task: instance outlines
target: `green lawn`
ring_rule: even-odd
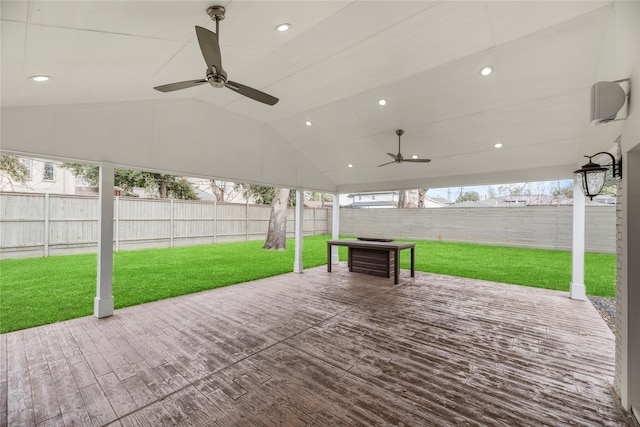
[[[293,264],[293,241],[289,241],[289,249],[285,251],[265,251],[261,249],[262,241],[118,252],[114,254],[113,294],[116,308],[124,307],[290,272]],[[92,314],[95,291],[97,258],[94,254],[0,261],[0,332],[7,332]],[[567,291],[571,278],[571,256],[570,252],[425,241],[417,241],[416,246],[416,270]],[[606,254],[585,254],[585,279],[588,295],[613,297],[615,290],[615,256]],[[304,266],[307,268],[326,264],[326,235],[304,238]],[[409,251],[402,251],[401,268],[409,268]],[[340,248],[341,260],[346,260],[346,248]]]

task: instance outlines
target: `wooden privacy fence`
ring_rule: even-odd
[[[537,206],[533,207],[442,208],[432,209],[340,209],[340,233],[349,235],[447,241],[561,250],[572,250],[573,208],[569,206]],[[586,206],[585,247],[588,252],[616,253],[616,207],[611,205]]]
[[[570,250],[572,245],[572,206],[557,207],[400,209],[340,209],[340,233],[344,235],[466,242],[497,245]],[[270,213],[270,205],[229,204],[195,201],[144,199],[117,197],[115,201],[114,226],[114,249],[119,250],[259,240],[265,239]],[[96,196],[56,195],[29,193],[0,193],[0,259],[93,252],[97,247],[98,202]],[[616,253],[616,206],[586,206],[586,250],[592,252]],[[304,208],[304,235],[327,234],[331,232],[332,219],[331,208]],[[287,236],[294,237],[294,208],[288,210]]]
[[[194,201],[163,199],[145,199],[116,197],[114,209],[114,250],[122,250],[258,240],[265,239],[269,220],[271,207],[267,205],[231,204],[204,201]],[[97,248],[99,204],[96,196],[58,195],[34,193],[0,193],[0,259],[94,252]],[[330,230],[328,209],[304,208],[304,235],[327,234]],[[287,214],[287,236],[294,237],[294,209],[290,208]]]

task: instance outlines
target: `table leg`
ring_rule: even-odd
[[[400,262],[399,249],[395,249],[394,252],[394,284],[398,284],[399,282]]]
[[[331,244],[328,243],[327,246],[327,271],[330,272],[332,271],[331,264]]]
[[[415,277],[415,248],[413,247],[409,250],[411,250],[411,277]]]

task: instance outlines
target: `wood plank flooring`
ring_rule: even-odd
[[[0,426],[160,426],[169,425],[226,426],[622,426],[633,425],[616,400],[609,385],[614,372],[614,336],[589,302],[570,300],[566,293],[422,273],[413,279],[403,270],[399,286],[393,280],[348,272],[343,264],[330,273],[323,267],[120,310],[113,317],[100,320],[90,317],[0,335]]]

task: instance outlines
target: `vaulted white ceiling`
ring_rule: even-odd
[[[608,1],[282,1],[228,1],[219,34],[223,62],[229,78],[278,97],[281,101],[271,108],[229,91],[204,85],[170,93],[155,92],[153,86],[204,77],[205,67],[195,34],[194,25],[215,29],[205,10],[216,1],[2,1],[1,97],[4,127],[2,149],[93,161],[110,160],[96,147],[84,149],[65,143],[59,111],[119,109],[151,107],[155,122],[163,121],[163,130],[144,131],[138,123],[135,129],[151,139],[145,150],[135,150],[136,139],[121,134],[130,154],[112,159],[118,164],[174,172],[340,192],[364,190],[479,184],[513,181],[566,178],[586,154],[609,148],[620,128],[616,123],[595,127],[589,124],[590,87],[602,74],[603,49],[612,32],[613,3]],[[159,143],[180,145],[180,152],[191,154],[173,167],[144,154],[147,148],[160,152]],[[403,128],[402,154],[432,158],[430,164],[377,165],[391,160],[386,153],[397,151],[396,129]],[[171,140],[165,139],[173,114],[158,116],[158,107],[185,105],[196,123],[186,124],[182,115]],[[56,129],[57,136],[48,142],[45,135],[22,139],[43,111],[56,111],[47,129]],[[51,82],[37,84],[27,77],[38,74],[51,75]],[[284,21],[293,25],[287,33],[275,32],[274,27]],[[480,68],[493,65],[495,73],[482,78]],[[210,119],[210,127],[191,131]],[[377,105],[380,98],[388,100],[385,107]]]

